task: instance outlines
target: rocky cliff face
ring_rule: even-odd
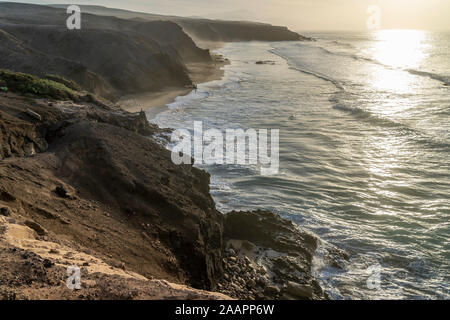
[[[312,235],[302,231],[290,221],[270,212],[264,211],[256,211],[252,212],[231,212],[225,215],[224,226],[225,256],[225,276],[219,285],[224,293],[244,299],[327,299],[326,295],[312,274],[313,257],[318,245],[318,239]]]
[[[54,239],[66,238],[75,245],[90,250],[103,259],[124,263],[129,269],[148,278],[156,277],[187,284],[203,289],[213,289],[222,273],[222,215],[215,210],[215,205],[209,193],[209,174],[189,166],[175,166],[171,161],[169,152],[152,140],[140,134],[148,135],[157,130],[139,115],[129,114],[116,108],[85,103],[37,101],[33,102],[10,93],[10,97],[0,97],[0,125],[7,137],[2,137],[2,149],[11,151],[3,154],[4,159],[0,164],[0,190],[12,197],[0,199],[0,204],[8,207],[14,218],[31,220],[49,232]],[[29,116],[27,108],[38,114],[42,120],[38,120]]]
[[[262,24],[246,22],[221,21],[207,20],[195,20],[181,19],[176,21],[179,25],[183,27],[183,30],[194,38],[206,41],[237,42],[235,41],[294,41],[309,40],[309,39],[296,33],[291,31],[287,27],[274,26],[267,24]]]
[[[5,216],[0,221],[0,254],[3,265],[9,265],[14,272],[0,272],[0,297],[81,299],[136,298],[175,298],[174,290],[185,292],[177,297],[221,298],[225,296],[190,291],[164,282],[147,282],[151,279],[162,279],[200,289],[215,290],[235,298],[252,299],[321,299],[326,297],[311,273],[312,260],[317,244],[315,237],[299,231],[291,222],[269,212],[233,212],[224,216],[217,211],[209,192],[209,174],[189,165],[176,166],[171,161],[170,152],[149,136],[159,132],[159,128],[148,123],[144,114],[130,114],[107,102],[88,102],[79,97],[78,102],[53,100],[9,94],[0,96],[0,139],[2,154],[0,161],[0,216]],[[58,279],[67,265],[83,265],[84,278],[90,281],[83,294],[64,291]],[[25,257],[28,266],[42,270],[31,279],[18,262],[19,256]],[[112,281],[118,286],[106,285]]]
[[[36,75],[43,76],[47,74],[59,75],[73,80],[83,86],[83,88],[101,96],[109,96],[114,90],[102,77],[87,69],[88,68],[79,62],[56,56],[39,51],[33,48],[4,30],[0,29],[0,67],[12,70],[18,72],[23,72]]]
[[[291,31],[287,27],[275,26],[269,24],[240,21],[229,21],[194,18],[188,18],[173,16],[167,16],[152,14],[109,8],[98,6],[83,5],[81,7],[83,12],[91,13],[97,15],[113,16],[125,19],[131,19],[137,21],[171,21],[176,23],[182,27],[184,31],[194,38],[209,41],[220,41],[224,42],[243,41],[289,41],[308,40],[310,39]],[[60,5],[56,7],[64,7]]]
[[[197,47],[192,38],[210,41],[289,41],[307,39],[285,28],[257,23],[220,21],[160,16],[99,7],[82,6],[82,30],[67,30],[65,5],[59,8],[26,4],[8,3],[0,3],[0,68],[37,75],[43,77],[48,74],[55,74],[75,81],[84,89],[114,101],[123,95],[151,91],[156,91],[166,87],[183,87],[192,83],[187,73],[186,64],[193,62],[212,62],[209,51]]]
[[[3,216],[4,212],[0,216],[0,300],[77,300],[81,299],[94,300],[147,300],[151,299],[188,300],[227,300],[231,298],[219,293],[208,292],[196,289],[162,280],[153,280],[125,269],[124,265],[113,266],[94,256],[58,242],[48,240],[47,231],[35,223],[28,220],[24,222],[8,216]],[[76,287],[72,281],[74,291],[67,288],[67,275],[68,269],[74,266],[79,266],[80,284]]]
[[[207,50],[199,49],[177,24],[167,21],[140,22],[115,18],[82,14],[82,30],[67,30],[65,23],[67,16],[65,10],[43,6],[21,4],[3,3],[0,8],[0,67],[16,71],[25,72],[41,76],[48,74],[57,74],[75,81],[87,90],[114,100],[124,94],[158,90],[168,86],[182,87],[191,83],[185,66],[187,62],[212,61]]]

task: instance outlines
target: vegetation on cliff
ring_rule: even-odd
[[[14,91],[26,95],[32,95],[34,96],[52,98],[62,100],[72,99],[73,101],[76,97],[75,86],[72,89],[65,85],[71,83],[65,79],[64,81],[62,77],[52,78],[58,80],[58,82],[50,79],[44,79],[28,74],[17,72],[12,72],[8,70],[4,70],[0,69],[0,86],[8,87],[8,90]]]

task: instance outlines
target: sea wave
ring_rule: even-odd
[[[371,125],[398,130],[402,135],[408,135],[411,139],[413,141],[423,146],[443,151],[444,152],[450,152],[450,144],[446,141],[429,135],[417,129],[414,129],[401,122],[377,115],[367,110],[357,107],[345,105],[345,104],[341,102],[337,96],[334,96],[329,98],[330,103],[332,103],[333,109],[342,111],[352,115],[356,119],[366,122]]]
[[[354,60],[368,62],[376,64],[385,67],[389,69],[394,69],[394,68],[388,65],[381,63],[380,61],[360,55],[351,53],[340,52],[332,51],[326,48],[320,46],[316,46],[316,47],[325,53],[331,55],[335,55],[347,58],[350,58]]]
[[[442,83],[446,86],[450,86],[450,76],[427,71],[413,69],[409,69],[397,68],[383,63],[375,59],[370,58],[362,55],[351,53],[333,51],[327,48],[318,45],[314,47],[320,50],[325,54],[338,56],[352,59],[357,61],[361,61],[375,64],[383,67],[389,70],[395,70],[404,71],[417,76],[424,77],[438,81]]]
[[[305,68],[302,68],[293,64],[289,59],[289,58],[283,55],[279,52],[278,52],[274,49],[275,50],[270,50],[268,51],[284,59],[288,64],[290,69],[299,71],[300,72],[314,76],[318,78],[326,81],[332,83],[335,87],[341,91],[346,91],[344,86],[342,83],[335,79],[326,76],[316,72],[314,72]]]
[[[408,72],[411,74],[419,76],[425,77],[442,82],[444,85],[449,86],[450,86],[450,76],[443,75],[435,73],[424,71],[417,70],[411,69],[406,69],[404,70]]]

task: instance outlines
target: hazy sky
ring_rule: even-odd
[[[450,0],[129,0],[125,1],[115,0],[74,0],[70,1],[62,0],[49,1],[45,0],[33,0],[12,1],[15,2],[44,3],[62,3],[95,4],[119,8],[155,13],[188,16],[198,16],[227,19],[243,19],[273,23],[287,26],[294,30],[365,30],[368,16],[366,12],[369,5],[378,5],[381,10],[381,27],[387,29],[394,28],[440,30],[450,30]]]

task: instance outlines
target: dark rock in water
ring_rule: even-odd
[[[258,61],[254,64],[261,65],[275,65],[275,61],[272,61],[268,60],[266,61]]]
[[[328,247],[327,250],[326,254],[324,257],[324,262],[334,268],[344,270],[349,259],[350,258],[347,252],[335,247]]]

